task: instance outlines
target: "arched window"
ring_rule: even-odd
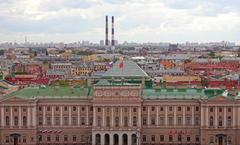
[[[214,137],[212,136],[210,136],[210,143],[214,143]]]
[[[178,135],[178,141],[181,142],[182,140],[182,136],[180,135]]]
[[[231,116],[228,116],[227,125],[229,127],[233,126],[232,125],[232,120]]]
[[[5,122],[6,126],[9,126],[10,125],[10,121],[9,116],[6,116]]]
[[[218,123],[219,127],[222,127],[223,123],[222,125],[222,117],[220,116],[218,120]]]
[[[119,125],[119,117],[115,117],[115,126],[118,127]]]
[[[137,117],[135,115],[133,118],[133,126],[137,126]]]
[[[110,127],[110,117],[108,115],[106,118],[106,126],[109,127]]]
[[[155,125],[155,117],[151,117],[151,125]]]
[[[210,120],[209,126],[212,127],[213,125],[213,115],[212,117],[211,115]]]
[[[18,117],[16,115],[14,118],[14,126],[18,126]]]
[[[124,126],[127,127],[128,125],[128,117],[124,117]]]
[[[25,116],[23,116],[23,126],[27,126],[27,117]]]
[[[101,126],[101,117],[98,117],[97,120],[97,126]]]

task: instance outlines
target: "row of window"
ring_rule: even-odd
[[[185,124],[184,125],[191,125],[192,123],[192,117],[190,116],[186,116],[185,120]],[[183,125],[183,118],[182,116],[177,116],[176,124],[179,125]],[[169,116],[167,121],[168,125],[174,125],[174,118],[173,116]],[[164,125],[166,124],[165,120],[166,121],[164,116],[160,116],[162,117],[159,117],[159,125]],[[156,117],[150,117],[150,125],[155,125],[157,124],[156,119]],[[200,122],[199,117],[195,117],[194,120],[194,125],[196,125],[196,126],[200,124]],[[143,117],[142,123],[143,125],[147,125],[147,117]]]
[[[6,106],[5,108],[5,112],[9,112],[10,111],[10,107]],[[13,107],[13,110],[14,112],[18,112],[19,108],[17,107]],[[24,112],[27,112],[27,107],[22,107],[22,111]]]
[[[70,120],[69,116],[63,116],[63,124],[64,126],[73,125],[78,125],[78,117],[76,116],[72,116],[71,119],[71,123],[70,125]],[[61,124],[60,116],[55,116],[54,119],[54,125],[58,126],[62,125]],[[80,121],[79,119],[80,125],[87,125],[87,117],[80,117]],[[53,125],[52,118],[51,116],[47,116],[46,119],[46,125],[51,126],[49,125]],[[38,125],[42,126],[43,124],[43,117],[38,117]],[[89,119],[89,125],[92,125],[93,119],[91,116]]]
[[[18,138],[18,142],[20,143],[23,142],[21,143],[26,143],[27,142],[27,138],[24,134],[24,136],[22,136]],[[13,141],[13,137],[7,136],[5,136],[5,143],[12,143]],[[34,139],[32,136],[31,141],[34,141]]]
[[[46,136],[40,135],[39,134],[38,139],[39,142],[43,142],[44,140],[44,136],[45,138],[45,140],[48,142],[60,142],[61,140],[65,142],[72,142],[70,141],[75,142],[77,141],[77,135],[71,135],[73,136],[66,135],[60,136],[62,135],[48,135]],[[91,136],[85,135],[81,135],[80,138],[80,142],[91,142]]]
[[[124,112],[128,112],[128,109],[130,111],[132,109],[133,112],[137,112],[137,108],[135,107],[130,109],[128,107],[124,107],[123,110]],[[114,110],[114,112],[119,112],[120,108],[115,107]],[[101,112],[102,110],[102,108],[98,107],[97,110],[97,112]],[[106,112],[110,112],[110,108],[108,106],[106,109]]]
[[[219,107],[218,110],[219,112],[223,112],[223,107]],[[230,107],[227,108],[228,112],[232,112],[232,108]],[[214,112],[214,107],[210,107],[210,112]]]
[[[17,116],[16,115],[13,119],[13,124],[14,126],[18,126],[19,124],[19,117]],[[5,118],[5,126],[10,126],[10,118],[11,117],[7,116]],[[27,126],[27,118],[28,117],[24,116],[22,118],[22,126]]]
[[[200,141],[198,134],[196,137],[195,135],[195,140],[189,136],[181,135],[175,135],[177,136],[171,135],[160,135],[159,137],[159,141],[162,142],[173,142],[175,139],[173,138],[177,138],[176,139],[176,141],[181,142],[185,140],[185,141],[189,142],[193,141],[198,142]],[[157,137],[156,135],[146,136],[148,135],[143,135],[142,137],[142,141],[145,142],[159,142],[157,141]]]
[[[77,111],[77,107],[75,106],[64,106],[64,111],[68,111],[70,109],[73,111]],[[47,106],[46,109],[47,111],[51,111],[52,106],[51,108],[51,106]],[[55,111],[60,111],[60,107],[56,106],[55,109]],[[81,107],[81,111],[85,111],[86,109],[86,107]],[[42,111],[42,106],[39,106],[38,109],[40,111]],[[90,107],[90,111],[94,110],[93,109],[93,107]]]
[[[223,126],[223,122],[224,120],[222,116],[219,116],[217,122],[218,120],[218,126],[221,127]],[[227,120],[227,124],[225,124],[229,127],[233,126],[232,125],[232,117],[230,116],[228,116],[226,122]],[[210,116],[209,122],[209,126],[212,127],[214,126],[214,117],[212,116]]]
[[[118,127],[120,126],[120,119],[117,115],[114,119],[113,126]],[[125,116],[123,118],[123,125],[124,127],[128,127],[129,125],[129,117]],[[107,116],[105,120],[106,122],[106,126],[108,127],[112,126],[110,124],[111,121],[109,120],[111,120],[109,116]],[[132,126],[137,126],[137,118],[138,117],[134,116],[132,118]],[[102,117],[97,117],[97,126],[102,126]]]
[[[173,106],[168,106],[168,111],[173,111]],[[182,106],[177,106],[177,111],[182,111]],[[186,109],[186,111],[191,111],[191,107],[189,106],[187,106]],[[152,106],[151,109],[151,111],[155,111],[156,107],[154,106]],[[199,106],[196,106],[195,109],[195,111],[199,111]],[[145,106],[141,109],[144,111],[146,111],[147,110]],[[164,111],[164,107],[160,107],[160,111]]]

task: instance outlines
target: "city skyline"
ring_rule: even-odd
[[[88,40],[94,42],[99,42],[99,40],[104,40],[105,22],[104,20],[106,15],[110,16],[114,15],[116,19],[116,34],[115,39],[121,43],[125,41],[132,42],[175,42],[179,43],[188,41],[193,42],[228,41],[240,43],[239,29],[240,19],[240,10],[238,6],[240,3],[236,0],[229,1],[223,0],[214,0],[210,2],[205,0],[200,1],[198,0],[189,1],[183,0],[152,0],[148,1],[142,0],[125,0],[120,2],[113,0],[90,0],[72,1],[61,0],[57,3],[47,0],[4,0],[0,0],[1,15],[0,30],[0,42],[24,42],[25,36],[27,36],[29,42],[74,42],[82,40]]]

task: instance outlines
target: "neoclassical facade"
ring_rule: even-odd
[[[225,145],[227,141],[231,145],[240,144],[239,133],[240,135],[240,107],[239,96],[226,96],[219,94],[222,90],[210,89],[205,90],[195,89],[142,89],[141,85],[117,84],[115,85],[96,85],[90,90],[81,90],[81,88],[63,88],[71,90],[75,95],[79,90],[89,92],[89,96],[85,96],[83,91],[82,96],[71,95],[67,96],[39,96],[29,97],[27,93],[39,93],[40,95],[46,90],[43,88],[28,88],[17,93],[3,98],[1,98],[0,111],[1,118],[0,120],[1,128],[0,135],[1,145],[15,144],[38,145],[58,144],[83,145],[87,144],[98,145],[137,145],[137,143],[144,145],[173,144],[200,145]],[[46,88],[47,93],[54,92],[59,93],[53,88]],[[216,91],[220,91],[212,96]]]
[[[232,93],[219,89],[198,89],[188,88],[182,89],[151,88],[144,87],[145,83],[128,83],[126,76],[125,79],[102,79],[94,84],[92,87],[83,88],[79,87],[33,87],[25,88],[16,92],[0,98],[0,144],[3,145],[102,145],[186,145],[236,145],[240,144],[240,95]],[[122,77],[124,72],[121,72]]]

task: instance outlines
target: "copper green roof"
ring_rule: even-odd
[[[225,90],[219,89],[196,89],[188,88],[186,89],[144,89],[143,92],[143,96],[142,94],[143,99],[207,99],[212,97],[221,95],[224,91]]]
[[[7,95],[6,97],[16,96],[17,97],[29,99],[36,99],[34,98],[43,99],[65,99],[88,99],[92,98],[92,88],[86,88],[68,87],[63,87],[55,86],[57,87],[48,86],[46,87],[31,87],[25,88],[23,89]]]
[[[121,61],[121,60],[113,64],[113,67],[107,71],[101,76],[104,77],[135,77],[133,78],[140,77],[148,77],[147,73],[142,70],[135,62],[128,60]],[[119,65],[122,61],[123,63],[123,68],[120,68]]]

